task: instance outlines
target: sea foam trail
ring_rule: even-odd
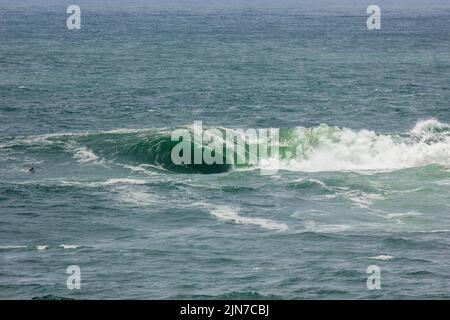
[[[61,243],[60,248],[65,249],[76,249],[81,247],[81,245],[72,245],[66,244],[62,244]]]
[[[381,255],[377,256],[369,257],[369,259],[385,261],[388,261],[393,259],[396,257],[389,255]]]
[[[215,216],[219,220],[227,222],[232,222],[238,224],[245,224],[256,225],[266,229],[280,231],[284,231],[288,230],[288,225],[283,223],[268,219],[261,218],[245,217],[239,215],[238,210],[229,206],[223,205],[218,205],[200,204],[201,207],[207,208],[211,215]]]
[[[15,249],[20,249],[27,248],[27,246],[21,245],[0,245],[0,250]]]

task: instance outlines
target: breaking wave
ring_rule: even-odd
[[[310,128],[301,127],[280,129],[279,169],[283,170],[312,172],[323,171],[390,171],[436,164],[446,166],[450,166],[450,125],[434,120],[426,120],[417,123],[411,131],[405,134],[380,134],[368,129],[356,130],[331,126],[324,124]],[[78,134],[54,134],[42,136],[15,138],[1,144],[0,149],[32,148],[34,153],[38,147],[43,152],[55,153],[72,151],[73,155],[80,163],[95,162],[102,160],[122,163],[130,167],[140,167],[147,164],[152,168],[173,172],[192,173],[222,173],[239,167],[258,168],[258,165],[251,165],[245,162],[253,150],[250,146],[255,143],[242,137],[245,147],[240,154],[235,153],[235,159],[244,158],[244,164],[238,165],[226,164],[227,148],[223,147],[216,158],[221,158],[224,164],[173,164],[171,156],[172,150],[180,141],[172,141],[170,130],[160,130],[144,129],[142,130],[119,130]],[[192,151],[200,149],[202,153],[209,149],[208,145],[199,145],[192,139]],[[224,132],[226,129],[220,127],[219,131]]]
[[[345,128],[340,128],[323,125],[313,128],[295,128],[287,139],[287,146],[281,162],[281,169],[297,171],[347,171],[370,170],[395,170],[435,164],[448,166],[450,162],[450,126],[434,120],[421,121],[406,135],[398,135],[378,134],[370,130],[361,130],[357,131]]]

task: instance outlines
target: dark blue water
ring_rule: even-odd
[[[82,30],[66,29],[66,2],[13,2],[0,0],[0,297],[5,298],[193,298],[318,298],[322,299],[375,298],[449,298],[450,200],[450,4],[435,1],[429,4],[382,2],[382,30],[370,31],[366,28],[367,4],[295,3],[248,2],[132,3],[78,1],[82,11]],[[284,150],[278,173],[264,177],[257,166],[231,167],[212,174],[173,170],[167,160],[171,130],[190,125],[197,119],[207,127],[234,128],[279,128]],[[381,290],[366,289],[366,267],[377,264],[381,270]],[[66,286],[66,267],[77,264],[81,270],[81,290],[70,290]]]

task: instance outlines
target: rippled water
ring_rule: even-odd
[[[449,298],[450,200],[450,76],[450,7],[444,3],[404,6],[382,5],[382,30],[367,31],[365,7],[359,4],[326,5],[270,4],[260,5],[179,5],[138,3],[105,7],[99,2],[81,1],[82,29],[70,32],[65,26],[65,5],[0,1],[0,179],[0,297],[5,298],[285,298]],[[201,120],[206,128],[280,128],[280,169],[275,175],[261,175],[258,165],[177,167],[170,162],[172,129],[190,127],[195,120]],[[66,267],[77,264],[81,270],[81,290],[66,289]],[[381,267],[381,290],[368,291],[366,268],[372,264]]]

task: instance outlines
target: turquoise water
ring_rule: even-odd
[[[255,3],[141,3],[124,4],[81,1],[82,29],[77,31],[67,30],[65,9],[70,3],[12,2],[0,0],[0,298],[141,298],[162,299],[209,298],[341,299],[360,298],[450,298],[450,245],[450,6],[444,2],[405,5],[382,2],[382,30],[368,31],[366,27],[366,4],[345,3],[341,4]],[[280,128],[282,151],[278,173],[262,176],[258,166],[178,169],[169,161],[171,130],[192,125],[195,120],[201,120],[206,128]],[[381,290],[366,289],[366,268],[372,264],[381,267]],[[77,264],[81,270],[81,290],[66,289],[66,267]]]

